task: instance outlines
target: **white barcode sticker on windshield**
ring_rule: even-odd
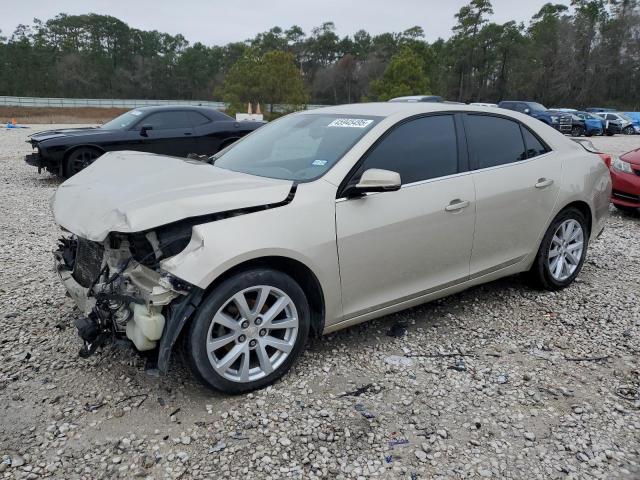
[[[365,119],[359,119],[342,118],[332,121],[327,127],[337,127],[358,128],[365,128],[373,122],[373,120]]]

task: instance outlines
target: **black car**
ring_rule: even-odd
[[[238,122],[224,113],[209,107],[195,106],[163,106],[161,107],[146,107],[133,109],[98,127],[51,130],[33,134],[28,141],[37,152],[25,156],[26,163],[38,167],[39,172],[43,169],[67,178],[89,165],[102,154],[109,151],[132,150],[182,157],[186,157],[190,154],[205,155],[212,155],[265,123],[253,121]]]

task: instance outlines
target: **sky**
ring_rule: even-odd
[[[126,0],[1,0],[0,13],[0,28],[3,36],[9,36],[19,23],[30,24],[34,17],[44,21],[62,12],[70,14],[94,13],[112,15],[122,20],[132,27],[144,30],[156,30],[172,34],[182,33],[191,44],[199,41],[207,45],[221,45],[231,42],[245,40],[276,25],[286,29],[294,24],[301,26],[306,33],[310,33],[311,29],[326,21],[334,21],[339,36],[350,35],[362,28],[373,34],[388,32],[399,32],[416,25],[423,27],[427,41],[433,41],[440,37],[448,38],[455,22],[454,15],[469,0]],[[492,0],[494,12],[491,20],[497,23],[513,20],[527,22],[548,0]],[[556,0],[552,2],[569,4],[569,0]]]

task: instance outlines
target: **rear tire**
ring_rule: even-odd
[[[103,153],[94,148],[86,147],[81,147],[71,152],[65,160],[64,167],[64,174],[65,178],[69,178],[90,165]]]
[[[289,276],[279,271],[261,268],[238,273],[225,280],[210,293],[199,307],[189,329],[185,343],[185,357],[195,375],[207,386],[215,390],[231,394],[239,394],[262,388],[275,382],[289,370],[304,348],[310,328],[310,310],[305,294],[299,285]]]
[[[572,127],[571,134],[571,136],[576,137],[581,137],[584,132],[583,128],[579,126],[574,126],[576,127]]]
[[[573,282],[581,270],[585,259],[588,246],[589,236],[587,221],[582,212],[574,208],[569,208],[559,213],[551,223],[542,241],[533,264],[529,272],[529,276],[534,286],[551,291],[559,290],[567,287]]]

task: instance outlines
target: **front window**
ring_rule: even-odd
[[[99,127],[103,129],[114,130],[122,130],[127,129],[133,125],[136,122],[142,118],[143,112],[139,110],[131,110],[107,122]]]
[[[531,111],[546,111],[547,109],[544,105],[537,103],[533,102],[528,104],[527,104]]]
[[[297,181],[310,181],[323,175],[357,142],[380,121],[381,117],[351,115],[319,114],[293,114],[268,124],[214,158],[215,166],[234,171],[260,176]]]

